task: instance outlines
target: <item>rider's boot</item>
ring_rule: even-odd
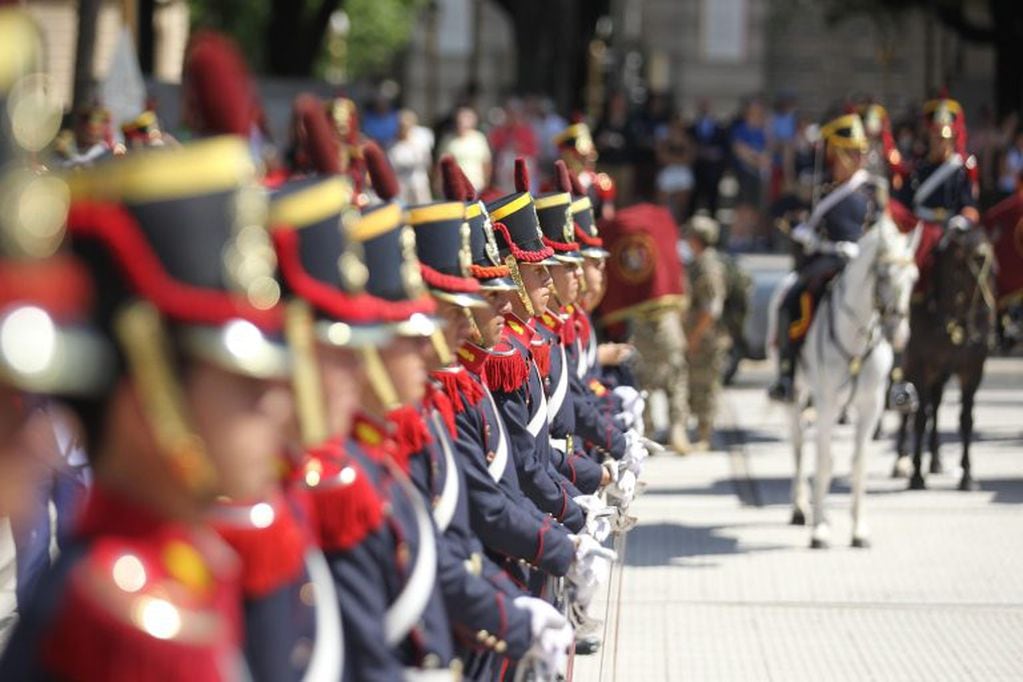
[[[899,356],[897,357],[895,367],[891,373],[891,385],[887,396],[888,405],[891,409],[900,414],[914,414],[919,407],[919,399],[917,391],[914,385],[904,379]]]
[[[779,358],[778,375],[775,381],[768,387],[768,395],[771,400],[784,403],[790,403],[794,401],[795,345],[789,334],[789,316],[787,311],[781,310],[778,317],[778,348]]]

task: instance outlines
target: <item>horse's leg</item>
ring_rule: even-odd
[[[813,528],[811,540],[811,548],[827,548],[830,543],[830,529],[827,519],[825,505],[831,482],[832,470],[831,440],[833,429],[839,415],[837,407],[831,404],[829,399],[822,398],[817,405],[816,430],[816,470],[813,489]]]
[[[931,407],[930,400],[930,391],[922,391],[920,405],[914,417],[914,427],[913,470],[908,488],[917,490],[926,488],[922,473],[922,454],[924,435]]]
[[[805,525],[806,521],[807,499],[807,486],[803,464],[803,456],[804,434],[802,420],[802,401],[797,398],[797,402],[790,409],[790,427],[795,465],[791,488],[792,513],[790,521],[791,525]]]
[[[852,524],[852,547],[864,548],[869,546],[869,530],[862,514],[862,507],[865,490],[865,473],[867,456],[868,438],[878,423],[884,407],[884,397],[869,395],[867,400],[860,401],[857,406],[857,418],[852,466],[852,498],[851,502]]]
[[[931,398],[932,419],[931,428],[929,435],[930,469],[930,474],[939,474],[943,473],[943,466],[940,458],[939,421],[939,412],[945,386],[948,380],[948,376],[943,376],[935,386]]]
[[[891,476],[893,478],[904,478],[909,476],[910,459],[908,443],[909,421],[910,415],[904,413],[899,415],[899,426],[897,431],[896,444],[896,457]]]
[[[972,476],[969,452],[971,444],[973,431],[973,411],[975,395],[981,379],[983,370],[983,362],[973,371],[965,370],[958,375],[961,388],[960,436],[962,443],[962,456],[961,460],[962,474],[958,489],[967,491],[980,489]]]

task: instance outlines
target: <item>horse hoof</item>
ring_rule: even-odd
[[[939,457],[932,457],[930,465],[930,474],[940,474],[944,473],[944,468],[941,461]]]
[[[923,477],[914,475],[910,480],[909,487],[910,490],[922,490],[926,489],[925,481]]]
[[[797,526],[806,526],[806,519],[805,514],[802,510],[798,509],[793,509],[790,521],[790,525]]]
[[[811,549],[829,549],[829,544],[827,540],[820,538],[812,538],[810,545]]]
[[[910,461],[908,456],[899,455],[896,460],[893,467],[891,478],[895,479],[902,478],[907,478],[910,474]]]
[[[959,491],[976,491],[980,490],[980,486],[976,481],[971,478],[963,477],[958,486]]]
[[[871,544],[869,538],[865,537],[853,537],[851,543],[851,547],[856,548],[863,549],[870,548]]]

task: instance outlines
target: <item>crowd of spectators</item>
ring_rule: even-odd
[[[698,101],[691,117],[675,110],[669,93],[651,93],[643,103],[634,103],[621,91],[610,92],[603,114],[591,124],[599,159],[597,167],[615,180],[619,206],[639,201],[655,201],[667,206],[680,224],[699,209],[723,218],[728,227],[727,245],[734,251],[771,249],[777,245],[773,221],[794,206],[808,202],[814,173],[813,121],[805,115],[794,95],[782,92],[770,101],[762,96],[750,96],[737,111],[723,117],[706,98]],[[480,113],[469,96],[458,103],[432,130],[420,124],[412,110],[397,109],[387,97],[376,97],[363,112],[363,132],[387,149],[400,180],[403,199],[409,203],[422,203],[437,193],[436,162],[441,155],[451,153],[477,188],[509,188],[513,183],[514,158],[525,157],[535,192],[546,187],[557,151],[552,140],[568,123],[548,98],[531,96],[506,100],[502,105]],[[989,107],[981,109],[976,121],[970,121],[969,150],[978,161],[982,206],[989,206],[1013,190],[1023,168],[1023,132],[1015,115],[997,123]],[[926,151],[926,137],[918,106],[892,113],[893,138],[904,159],[920,158]]]

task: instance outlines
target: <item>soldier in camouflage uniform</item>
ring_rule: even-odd
[[[717,222],[707,216],[697,215],[692,218],[686,229],[686,237],[695,258],[689,267],[690,287],[690,304],[684,323],[689,371],[689,406],[698,423],[695,450],[709,449],[718,396],[720,392],[722,363],[727,346],[727,336],[723,333],[722,316],[726,291],[726,277],[724,263],[715,248],[718,238],[719,228]]]

